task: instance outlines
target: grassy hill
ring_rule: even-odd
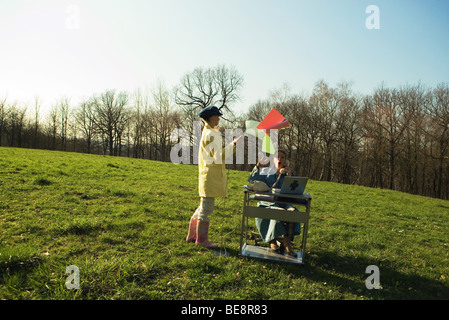
[[[449,299],[449,202],[392,191],[322,182],[310,181],[307,188],[313,197],[305,266],[262,261],[238,256],[242,203],[242,185],[246,184],[248,173],[229,170],[229,196],[216,200],[216,209],[211,219],[210,239],[226,251],[227,256],[218,256],[213,251],[185,242],[189,219],[199,202],[197,190],[197,167],[136,159],[0,147],[0,299]],[[65,287],[66,267],[77,265],[80,271],[80,289],[71,291]],[[370,265],[379,266],[381,289],[367,290],[365,268]],[[298,239],[293,246],[299,250]]]

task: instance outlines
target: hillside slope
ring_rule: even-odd
[[[449,299],[449,202],[391,191],[331,183],[310,181],[306,190],[313,196],[305,267],[238,257],[242,202],[242,185],[246,184],[248,173],[229,170],[229,196],[216,200],[216,209],[211,219],[210,237],[226,254],[218,257],[213,251],[184,242],[189,219],[199,202],[197,191],[197,167],[144,160],[61,152],[0,147],[0,299]],[[66,268],[72,264],[80,268],[80,289],[71,291],[64,285],[67,278]],[[364,272],[370,264],[379,267],[381,289],[368,290],[364,283],[369,275]],[[295,250],[300,243],[295,240]]]

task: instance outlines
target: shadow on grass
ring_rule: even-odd
[[[400,266],[396,266],[397,262],[381,259],[374,259],[366,257],[357,257],[326,251],[316,251],[306,261],[305,271],[313,272],[310,278],[317,277],[317,281],[325,277],[331,282],[341,286],[342,292],[349,288],[363,294],[368,293],[368,296],[377,299],[449,299],[449,288],[441,282],[423,276],[415,273],[407,273],[399,271]],[[379,269],[379,278],[382,289],[374,289],[368,290],[365,283],[371,272],[365,273],[366,268],[371,265],[376,265]],[[359,280],[350,280],[355,278]]]
[[[318,251],[310,254],[306,254],[303,265],[257,259],[253,258],[239,256],[239,251],[231,249],[221,249],[216,251],[216,255],[238,256],[243,259],[254,259],[265,265],[275,264],[291,275],[298,278],[305,277],[317,283],[324,283],[338,287],[340,292],[354,295],[363,296],[372,299],[399,300],[406,299],[410,300],[445,299],[449,299],[449,288],[441,282],[413,273],[408,274],[400,271],[395,266],[393,261],[372,259],[365,257],[357,257],[346,255],[342,255],[335,252],[325,251]],[[380,289],[368,289],[366,285],[367,278],[373,273],[366,273],[366,268],[371,265],[376,265],[379,269]]]
[[[39,257],[35,256],[30,256],[14,255],[16,256],[11,256],[4,260],[0,261],[0,274],[4,276],[0,276],[0,284],[5,284],[5,277],[16,274],[25,275],[32,272],[32,270],[38,267],[43,260]]]

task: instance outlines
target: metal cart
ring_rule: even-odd
[[[311,197],[309,193],[305,193],[301,195],[273,194],[271,191],[267,192],[257,192],[247,189],[245,185],[244,194],[244,200],[241,231],[239,255],[244,256],[277,261],[294,263],[303,265],[305,254],[309,220],[311,201]],[[249,245],[247,240],[251,238],[248,234],[248,218],[259,218],[302,223],[301,233],[302,237],[301,244],[301,251],[296,253],[298,257],[293,257],[286,254],[284,255],[275,252],[270,248],[259,246],[257,244],[258,239],[256,239],[256,245]],[[284,203],[294,205],[299,211],[278,210],[264,207],[257,207],[257,201],[263,201],[277,203]],[[258,233],[253,233],[252,239],[255,235],[261,237]],[[305,208],[305,212],[300,210]]]

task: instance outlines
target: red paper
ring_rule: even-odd
[[[265,134],[269,134],[270,129],[274,129],[291,128],[291,126],[287,120],[274,108],[267,114],[267,115],[259,124],[256,129],[265,130]]]
[[[281,122],[273,125],[263,130],[265,130],[269,131],[271,129],[276,129],[291,128],[291,126],[289,122],[287,121],[289,120],[285,120]]]

